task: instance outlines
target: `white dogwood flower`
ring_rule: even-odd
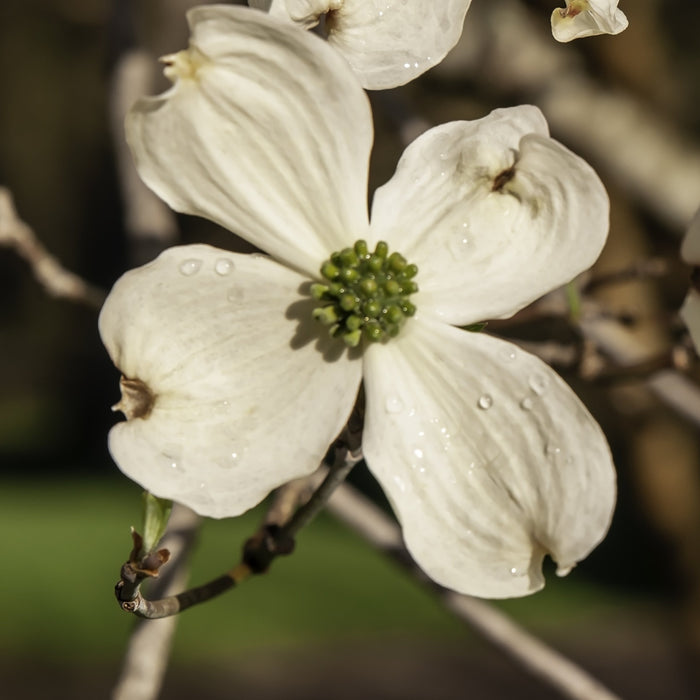
[[[681,248],[681,256],[683,260],[694,267],[693,283],[680,310],[680,314],[689,331],[696,349],[700,352],[700,291],[698,287],[698,268],[700,268],[700,210],[697,211],[684,238]]]
[[[555,9],[551,16],[552,33],[555,39],[561,42],[568,42],[574,39],[603,34],[618,34],[627,28],[628,21],[624,13],[618,9],[618,0],[565,0],[567,7]]]
[[[472,0],[349,0],[248,0],[250,6],[269,11],[271,15],[291,21],[306,29],[316,27],[323,17],[323,29],[330,44],[340,52],[350,64],[365,88],[377,90],[395,87],[407,83],[442,61],[461,36],[465,16]]]
[[[171,248],[150,264],[125,274],[111,292],[100,315],[100,333],[123,378],[121,408],[129,418],[110,431],[110,451],[123,472],[157,495],[183,502],[205,516],[222,517],[242,513],[280,484],[313,471],[348,418],[363,380],[366,409],[362,445],[367,464],[385,491],[401,523],[407,548],[431,578],[452,589],[488,598],[530,594],[543,585],[542,559],[551,554],[563,574],[589,553],[607,532],[615,502],[615,477],[609,450],[600,428],[570,388],[545,363],[505,341],[459,328],[485,319],[509,316],[591,265],[604,245],[608,226],[608,195],[590,166],[549,137],[542,113],[530,106],[499,110],[478,121],[448,123],[426,132],[406,149],[391,180],[377,190],[368,216],[367,187],[373,123],[366,95],[343,59],[317,37],[261,13],[232,8],[195,8],[189,15],[193,34],[189,49],[168,58],[167,74],[176,83],[166,94],[138,102],[127,120],[127,135],[142,179],[177,211],[205,216],[236,232],[272,256],[238,255],[202,245]]]

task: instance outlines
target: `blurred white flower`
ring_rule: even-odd
[[[391,88],[407,83],[442,61],[460,38],[466,13],[472,0],[349,0],[247,0],[250,6],[269,11],[271,15],[292,21],[306,29],[317,26],[323,17],[323,27],[329,43],[340,52],[350,64],[364,87],[373,90]]]
[[[700,352],[700,281],[698,273],[700,266],[700,209],[695,215],[688,229],[681,247],[681,256],[683,260],[695,268],[693,275],[693,283],[680,310],[680,314],[688,329],[697,351]]]
[[[617,8],[619,0],[565,0],[567,7],[554,10],[551,16],[552,33],[556,40],[562,42],[568,42],[574,39],[603,34],[618,34],[628,27],[628,21],[624,13]]]
[[[363,380],[366,406],[362,448],[369,468],[382,485],[400,521],[408,549],[431,578],[452,589],[485,597],[513,597],[542,587],[541,560],[550,553],[564,574],[591,550],[608,530],[615,499],[615,474],[603,432],[568,386],[544,363],[505,341],[459,328],[487,318],[507,317],[591,265],[601,250],[608,230],[608,199],[601,183],[589,165],[549,137],[542,113],[530,106],[499,110],[476,122],[452,122],[426,132],[406,149],[391,180],[375,192],[370,219],[366,206],[372,119],[366,95],[343,59],[317,37],[260,13],[231,8],[197,8],[188,15],[193,33],[190,49],[170,57],[166,71],[176,84],[162,96],[139,101],[127,120],[127,134],[140,174],[148,185],[178,211],[205,216],[240,234],[273,257],[237,255],[201,245],[175,248],[118,280],[100,315],[100,332],[110,355],[125,377],[122,407],[129,419],[112,428],[109,449],[122,470],[155,494],[182,502],[206,516],[221,517],[240,514],[286,480],[313,472],[347,419]],[[342,320],[348,295],[341,291],[337,305],[317,293],[333,271],[323,261],[360,240],[399,251],[419,269],[409,268],[410,305],[398,336],[381,343],[362,340],[351,350],[312,319],[312,309],[352,346],[356,326]],[[354,256],[345,249],[335,268]],[[368,329],[378,314],[367,309]],[[358,243],[359,258],[372,265]],[[356,283],[352,271],[340,279]]]

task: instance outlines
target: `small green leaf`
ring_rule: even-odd
[[[480,332],[487,326],[487,322],[480,322],[472,324],[462,327],[462,329],[471,332]]]
[[[143,546],[142,550],[144,555],[149,553],[154,550],[165,532],[173,505],[171,500],[158,498],[149,492],[145,491],[143,495],[144,516],[143,517]]]
[[[565,286],[567,303],[569,308],[569,316],[572,321],[575,322],[579,320],[581,315],[581,298],[578,286],[575,281],[571,281]]]

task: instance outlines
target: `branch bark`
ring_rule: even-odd
[[[620,700],[617,696],[580,667],[529,633],[491,605],[480,600],[448,590],[431,581],[417,566],[403,546],[399,526],[379,508],[347,484],[343,484],[333,495],[328,504],[329,511],[380,551],[390,557],[419,582],[434,593],[448,610],[471,627],[491,643],[503,651],[530,673],[561,692],[564,697],[574,700]]]

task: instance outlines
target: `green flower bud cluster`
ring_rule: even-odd
[[[311,286],[311,295],[321,303],[313,310],[313,317],[329,328],[330,336],[341,338],[348,347],[357,347],[363,337],[372,342],[384,341],[398,334],[406,318],[414,315],[416,308],[408,298],[419,289],[414,279],[418,271],[417,265],[409,264],[400,253],[388,253],[388,245],[381,241],[377,243],[374,252],[370,252],[365,240],[359,240],[351,247],[335,253],[321,266],[321,274],[328,283],[316,283]]]

